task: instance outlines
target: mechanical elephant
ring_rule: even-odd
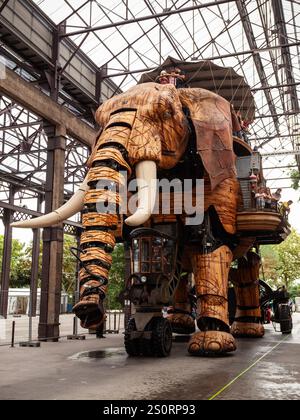
[[[151,180],[164,177],[199,178],[204,179],[204,219],[200,225],[192,227],[185,226],[185,218],[169,215],[171,223],[180,223],[185,231],[182,264],[186,272],[193,272],[197,299],[197,323],[199,330],[192,335],[188,348],[190,354],[197,355],[231,352],[237,348],[229,326],[227,292],[229,274],[236,242],[236,218],[239,195],[239,186],[236,175],[232,133],[237,122],[233,115],[229,102],[214,93],[198,88],[177,89],[171,84],[144,83],[131,88],[126,92],[109,99],[97,110],[96,119],[102,128],[89,159],[87,177],[79,190],[69,202],[55,212],[36,219],[18,224],[19,227],[39,227],[52,225],[60,222],[83,209],[83,231],[81,239],[80,301],[74,306],[74,311],[81,320],[82,326],[88,328],[100,325],[104,318],[103,302],[105,298],[112,259],[111,253],[115,245],[115,230],[120,223],[121,216],[118,211],[122,206],[120,188],[126,186],[127,179],[136,178],[138,186],[136,211],[125,219],[125,226],[134,227],[161,222],[160,215],[152,215],[157,192]],[[175,310],[167,316],[174,326],[193,329],[193,321],[187,304],[186,282],[181,280],[175,294]],[[257,318],[247,317],[247,325],[251,324],[255,334]],[[236,330],[241,330],[242,315],[235,325]],[[99,203],[105,204],[107,211],[99,211]]]

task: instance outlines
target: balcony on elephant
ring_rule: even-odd
[[[242,139],[238,137],[234,136],[233,137],[233,146],[236,156],[240,157],[247,156],[251,156],[252,152],[252,150],[251,146]]]
[[[284,214],[280,210],[280,206],[273,196],[271,192],[266,186],[266,182],[263,175],[262,160],[260,153],[256,151],[252,151],[249,145],[242,140],[235,137],[234,140],[235,146],[237,175],[240,185],[240,195],[237,219],[237,231],[240,236],[245,238],[250,237],[256,238],[256,241],[261,244],[276,244],[280,243],[287,237],[290,232],[288,221]]]

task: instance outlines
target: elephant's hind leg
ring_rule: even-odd
[[[239,269],[231,271],[231,279],[235,285],[235,289],[237,305],[235,320],[231,328],[232,334],[236,337],[262,337],[264,334],[264,328],[261,322],[261,312],[259,298],[259,273],[260,259],[258,255],[252,252],[247,255],[248,259],[239,260]]]
[[[198,317],[197,322],[200,332],[196,332],[192,337],[189,343],[188,350],[191,355],[207,355],[220,354],[233,351],[236,349],[234,338],[230,333],[228,314],[228,277],[231,261],[232,263],[232,254],[229,248],[223,245],[212,252],[205,254],[192,254],[192,260],[197,298],[197,307]]]

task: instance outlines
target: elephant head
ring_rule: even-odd
[[[67,219],[83,209],[86,196],[89,191],[89,198],[93,197],[99,201],[102,197],[97,197],[91,191],[90,185],[96,181],[107,179],[118,183],[123,181],[121,176],[116,173],[121,170],[126,171],[130,175],[134,169],[139,189],[138,196],[139,206],[135,214],[126,219],[127,225],[136,226],[142,224],[148,220],[155,202],[156,191],[150,188],[150,180],[156,179],[157,169],[168,169],[175,166],[185,151],[188,140],[188,122],[183,112],[179,94],[173,85],[161,85],[154,83],[147,83],[132,88],[128,91],[105,102],[96,113],[96,121],[103,128],[95,144],[88,163],[89,171],[86,178],[73,197],[63,206],[51,213],[28,221],[14,223],[12,227],[37,228],[51,226]]]

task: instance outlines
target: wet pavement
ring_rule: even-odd
[[[274,331],[271,325],[267,326],[265,337],[261,339],[237,339],[238,351],[224,357],[204,358],[197,358],[187,355],[187,343],[178,341],[174,342],[171,356],[165,359],[147,358],[129,358],[125,353],[122,334],[109,336],[105,339],[97,340],[93,335],[85,341],[62,341],[58,343],[42,343],[41,348],[0,348],[0,399],[113,399],[117,400],[126,399],[202,400],[213,399],[300,399],[300,314],[294,314],[294,329],[292,335],[283,335]]]

